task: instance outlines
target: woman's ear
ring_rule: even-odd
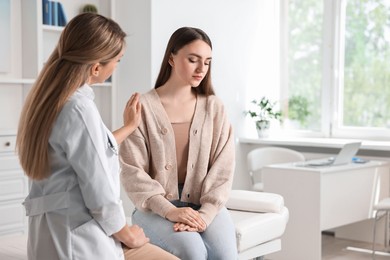
[[[100,65],[101,67],[100,63],[96,63],[92,65],[91,70],[91,76],[94,77],[98,77],[100,72]]]
[[[173,55],[171,54],[169,58],[168,63],[169,63],[172,68],[174,64],[173,58]]]
[[[99,76],[101,68],[101,64],[99,63],[94,63],[90,68],[90,73],[87,80],[87,84],[91,85],[99,82]]]

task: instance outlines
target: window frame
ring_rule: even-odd
[[[321,99],[321,114],[320,131],[302,130],[284,130],[294,135],[310,137],[339,138],[354,138],[376,140],[390,140],[390,129],[369,127],[351,127],[342,125],[343,107],[344,64],[345,28],[347,0],[323,0],[323,11],[322,56],[323,67],[322,65]],[[280,38],[281,42],[280,49],[281,54],[280,65],[281,76],[280,99],[285,101],[288,97],[288,23],[288,7],[289,1],[282,1],[280,15]]]

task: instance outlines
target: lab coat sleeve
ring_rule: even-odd
[[[126,224],[126,220],[120,196],[119,169],[119,164],[116,141],[104,125],[93,101],[75,105],[69,115],[68,125],[64,127],[64,131],[71,131],[65,136],[70,136],[70,138],[65,138],[64,150],[71,165],[76,173],[84,202],[91,214],[108,236],[119,231]]]

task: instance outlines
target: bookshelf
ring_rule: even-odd
[[[57,43],[57,42],[64,27],[43,24],[42,0],[10,0],[10,25],[12,47],[9,51],[11,56],[10,70],[0,73],[0,235],[25,233],[27,229],[25,211],[21,203],[28,194],[28,182],[19,164],[17,155],[15,153],[15,145],[18,122],[24,101],[38,74]],[[112,81],[94,86],[95,96],[95,101],[103,119],[108,128],[112,128],[115,117],[115,103],[113,99],[116,95],[116,76],[112,75]],[[108,17],[114,18],[115,0],[55,0],[62,4],[68,21],[79,14],[85,4],[94,4],[98,9],[98,13]],[[0,41],[0,48],[7,47]]]
[[[64,27],[43,24],[43,13],[42,0],[26,1],[21,0],[22,21],[21,30],[27,41],[23,41],[22,49],[23,57],[23,78],[36,78],[44,63],[48,59],[57,42]],[[113,98],[116,92],[115,87],[115,74],[112,81],[97,85],[94,88],[96,98],[95,100],[103,119],[108,128],[112,129],[115,116],[115,112]],[[62,4],[67,20],[68,21],[81,12],[84,5],[89,4],[95,5],[98,9],[98,13],[108,17],[114,18],[114,14],[115,0],[55,0]],[[31,52],[32,49],[36,51]]]

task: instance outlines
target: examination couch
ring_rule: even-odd
[[[266,255],[281,250],[281,236],[283,235],[289,216],[288,210],[284,205],[283,197],[277,194],[242,190],[232,190],[230,197],[226,205],[234,221],[236,230],[237,246],[239,254],[239,260],[256,259],[262,259]],[[27,238],[26,234],[25,235],[7,236],[0,237],[0,259],[5,260],[13,260],[17,259],[22,260],[28,259],[26,250]]]
[[[243,190],[232,190],[230,197],[226,205],[234,221],[236,230],[237,246],[239,254],[239,260],[256,259],[263,259],[264,256],[282,250],[281,237],[285,230],[289,218],[289,214],[288,210],[285,206],[283,197],[277,194],[264,192],[259,192]]]

